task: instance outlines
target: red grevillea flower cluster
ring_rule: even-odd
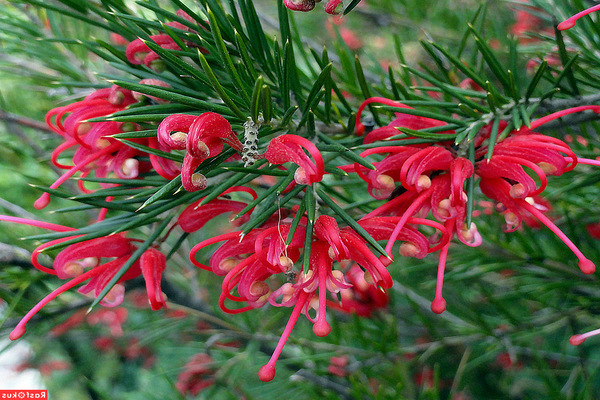
[[[491,158],[486,158],[491,130],[491,124],[483,128],[475,138],[475,163],[463,157],[451,143],[442,143],[431,145],[400,145],[403,139],[367,150],[362,153],[362,158],[378,154],[380,161],[373,163],[375,170],[370,170],[358,163],[344,168],[347,172],[353,170],[368,184],[369,193],[376,199],[389,199],[386,203],[366,215],[366,219],[382,216],[398,216],[399,220],[389,237],[385,250],[391,255],[392,247],[400,232],[410,219],[417,216],[424,218],[430,213],[433,218],[443,224],[448,235],[455,236],[463,243],[469,246],[476,246],[483,242],[474,223],[466,227],[466,209],[468,200],[465,191],[465,181],[470,178],[478,178],[481,192],[496,203],[495,209],[502,213],[506,221],[506,231],[516,230],[523,220],[537,220],[550,229],[572,250],[579,260],[579,268],[586,274],[594,273],[595,266],[540,209],[535,199],[544,191],[548,176],[558,176],[573,169],[579,163],[599,164],[593,160],[578,158],[564,141],[537,133],[533,130],[545,123],[570,113],[590,110],[600,113],[600,106],[583,106],[558,112],[532,122],[531,127],[511,132],[507,138],[495,144]],[[406,114],[399,111],[396,119],[388,126],[375,129],[364,138],[365,143],[372,143],[398,134],[396,127],[406,127],[412,129],[421,129],[444,126],[444,122]],[[443,277],[448,250],[447,243],[441,247],[438,270],[436,294],[432,304],[432,310],[437,313],[444,312],[446,303],[442,296]],[[402,108],[411,108],[401,103],[381,98],[370,98],[358,110],[356,127],[358,135],[364,133],[364,126],[360,121],[362,111],[367,104],[378,102]],[[418,244],[407,242],[400,247],[400,255],[413,256],[420,254]],[[435,234],[428,241],[437,241]],[[453,133],[449,130],[443,133]]]
[[[53,264],[53,268],[48,268],[41,265],[38,260],[39,253],[48,247],[79,236],[70,236],[45,243],[32,252],[31,261],[34,266],[42,271],[68,281],[50,293],[28,312],[9,335],[10,339],[14,340],[22,336],[26,330],[25,326],[32,317],[46,305],[58,296],[68,290],[87,281],[87,283],[79,288],[79,292],[85,294],[93,292],[94,296],[98,296],[106,287],[111,280],[131,257],[137,248],[135,244],[141,240],[128,238],[122,233],[79,242],[65,247],[56,257]],[[149,248],[133,264],[102,299],[101,304],[105,306],[112,307],[119,305],[123,301],[125,289],[123,283],[140,275],[144,277],[147,289],[149,302],[153,311],[165,307],[165,301],[160,288],[162,275],[166,266],[166,259],[164,255],[154,248]],[[69,227],[20,218],[0,215],[0,221],[4,221],[40,227],[59,232],[68,232],[76,230]]]
[[[78,172],[83,178],[93,172],[96,178],[116,177],[123,179],[137,178],[139,173],[147,172],[153,169],[163,176],[174,177],[163,171],[178,171],[174,162],[136,149],[112,137],[117,134],[139,130],[139,126],[134,123],[111,121],[90,122],[94,118],[108,117],[113,113],[124,110],[129,106],[144,99],[144,95],[114,85],[109,88],[98,89],[80,101],[50,110],[46,115],[46,124],[65,140],[52,152],[51,161],[55,167],[67,170],[49,187],[54,190]],[[164,150],[154,138],[129,139],[129,141],[153,148]],[[51,194],[45,193],[33,205],[40,210],[49,204]],[[145,79],[139,83],[164,87],[169,85],[157,79]],[[72,152],[70,164],[64,164],[62,160],[68,151]],[[84,181],[78,180],[78,186],[83,193],[92,192],[84,186]],[[116,186],[113,184],[100,183],[104,187]],[[163,100],[152,97],[152,101],[162,102]],[[149,157],[150,162],[139,159]]]
[[[152,51],[142,39],[138,38],[128,44],[126,50],[126,56],[128,61],[133,64],[138,65],[143,64],[152,69],[158,72],[162,72],[164,67],[159,55]],[[176,42],[169,34],[164,34],[150,35],[150,39],[162,48],[168,50],[182,50]],[[187,26],[177,22],[170,22],[165,24],[169,27],[193,33],[195,31]],[[177,10],[177,15],[192,24],[196,24],[193,18],[182,10]],[[194,43],[187,41],[186,46],[195,47]]]
[[[386,307],[388,298],[384,291],[392,286],[392,279],[387,269],[391,259],[375,255],[362,237],[349,227],[340,228],[334,218],[321,214],[315,221],[310,250],[309,263],[301,272],[295,266],[305,249],[306,217],[301,215],[297,228],[290,234],[293,213],[287,212],[275,216],[260,227],[252,230],[246,236],[241,236],[241,232],[231,232],[205,240],[194,246],[190,254],[191,261],[198,267],[224,277],[219,304],[222,310],[229,313],[240,313],[269,304],[273,306],[293,308],[291,316],[270,361],[260,369],[259,376],[262,381],[270,381],[275,376],[275,364],[300,315],[304,314],[313,324],[313,332],[318,336],[327,336],[331,329],[327,319],[327,306],[369,316],[374,309]],[[396,240],[410,243],[416,256],[423,257],[429,252],[447,244],[449,237],[446,229],[442,224],[417,218],[409,218],[406,225],[398,232]],[[378,217],[360,220],[359,224],[376,240],[388,239],[399,221],[399,217]],[[440,243],[431,247],[424,235],[414,227],[423,225],[436,228],[440,233]],[[209,266],[197,261],[196,255],[202,248],[219,242],[224,242],[211,256]],[[228,302],[245,304],[241,307],[231,308]],[[362,269],[355,266],[348,268],[353,262],[358,263]]]

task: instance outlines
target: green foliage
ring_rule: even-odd
[[[377,255],[388,256],[383,246],[356,221],[386,201],[370,198],[363,181],[349,176],[345,165],[355,163],[372,171],[382,155],[360,155],[382,143],[365,144],[354,133],[358,106],[369,96],[394,99],[412,108],[370,104],[362,120],[386,127],[398,112],[448,123],[440,127],[421,129],[400,128],[385,146],[450,142],[455,153],[475,163],[475,139],[483,127],[491,126],[485,154],[476,156],[491,160],[495,146],[514,130],[525,129],[538,117],[569,106],[598,103],[600,41],[595,16],[584,18],[572,31],[551,33],[541,29],[582,9],[582,2],[532,0],[535,10],[518,2],[460,1],[458,5],[408,0],[347,1],[343,25],[336,25],[317,11],[299,15],[269,1],[179,0],[145,1],[105,0],[97,2],[0,1],[0,68],[2,116],[17,114],[41,119],[47,109],[79,100],[95,89],[114,85],[146,95],[145,99],[113,114],[87,120],[136,123],[141,130],[117,134],[112,138],[151,155],[182,163],[185,152],[150,148],[137,140],[157,137],[157,124],[174,113],[199,115],[210,110],[226,117],[242,142],[247,121],[258,125],[258,153],[264,153],[272,139],[282,134],[298,134],[314,143],[325,159],[327,176],[312,186],[298,184],[288,191],[297,171],[294,165],[284,171],[261,160],[250,166],[230,158],[235,153],[231,148],[203,162],[196,171],[209,178],[209,187],[196,192],[183,191],[181,176],[169,180],[150,170],[133,179],[88,176],[79,178],[95,191],[82,194],[74,187],[47,188],[55,173],[43,165],[58,142],[51,132],[20,126],[23,120],[8,121],[0,136],[0,190],[2,199],[28,209],[41,190],[53,195],[54,215],[38,213],[38,218],[76,227],[78,231],[42,233],[37,228],[21,227],[0,232],[0,241],[16,245],[18,236],[30,238],[23,246],[31,250],[42,241],[70,238],[46,249],[51,257],[70,244],[127,231],[143,243],[92,303],[73,294],[65,294],[40,313],[27,336],[36,351],[31,363],[38,368],[53,359],[65,361],[71,368],[54,372],[46,379],[52,398],[189,398],[178,392],[175,383],[193,354],[208,353],[213,360],[205,377],[213,382],[198,398],[372,398],[376,399],[541,398],[593,399],[600,389],[598,346],[590,341],[578,347],[568,345],[570,335],[597,327],[600,295],[596,275],[584,275],[576,269],[573,256],[552,232],[528,227],[509,233],[502,232],[503,221],[482,198],[473,176],[466,181],[468,227],[474,215],[484,242],[479,248],[451,245],[444,290],[449,310],[440,315],[431,314],[438,260],[432,254],[421,260],[399,256],[389,269],[394,279],[389,308],[366,318],[331,311],[332,334],[317,339],[302,320],[281,356],[275,381],[264,385],[255,374],[266,363],[289,316],[289,310],[265,307],[240,315],[225,315],[217,306],[222,280],[189,266],[190,247],[219,233],[227,221],[222,215],[195,233],[170,232],[177,215],[191,203],[207,204],[232,186],[256,183],[257,197],[249,203],[242,193],[228,195],[249,204],[231,217],[235,220],[252,213],[238,229],[245,235],[285,209],[299,208],[286,240],[289,244],[306,211],[304,246],[298,271],[308,272],[315,221],[319,215],[330,215],[359,234]],[[148,247],[158,245],[166,249],[170,260],[163,288],[171,309],[151,312],[134,307],[140,279],[129,282],[128,316],[121,335],[90,323],[91,316],[104,311],[96,306]],[[598,172],[586,165],[567,176],[553,177],[545,194],[556,222],[592,261],[600,262],[600,251],[584,225],[598,222]],[[35,272],[16,259],[0,267],[0,296],[6,303],[2,321],[7,329],[60,281]],[[565,119],[547,133],[559,138],[576,137],[571,147],[579,157],[598,158],[600,139],[595,115],[582,114],[580,119]],[[527,10],[542,19],[530,42],[506,34],[514,20],[509,6]],[[113,32],[130,41],[140,38],[159,58],[149,66],[128,62],[125,47],[110,39]],[[37,340],[74,313],[82,318],[74,329]],[[180,49],[163,48],[151,38],[159,33],[168,35]],[[344,37],[349,26],[364,42],[357,50]],[[332,357],[347,357],[340,377],[331,371]],[[88,224],[101,207],[109,210],[106,220]],[[168,87],[139,82],[151,78],[161,79]],[[79,315],[94,305],[90,318]],[[209,251],[197,254],[205,263]],[[181,8],[192,20],[175,13]]]

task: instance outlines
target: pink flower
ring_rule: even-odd
[[[226,199],[216,199],[211,201],[204,205],[200,205],[201,199],[187,207],[180,215],[178,219],[178,224],[184,232],[192,233],[200,229],[210,220],[218,215],[229,212],[234,216],[248,205],[243,202]],[[234,192],[245,192],[250,194],[254,200],[257,196],[253,189],[240,186],[236,186],[226,190],[221,196]],[[234,226],[240,226],[248,220],[254,208],[252,208],[245,214],[236,220],[230,222]]]
[[[162,275],[166,268],[166,258],[164,254],[154,248],[150,248],[142,254],[139,261],[141,272],[144,278],[147,290],[149,301],[153,312],[167,306],[163,295],[161,291],[161,283]]]
[[[129,43],[126,49],[126,56],[129,62],[135,65],[143,64],[161,73],[164,68],[159,56],[146,45],[143,40],[138,38]],[[155,35],[150,35],[150,39],[164,49],[171,50],[182,50],[172,37],[167,34],[159,34]],[[178,22],[171,22],[166,24],[171,27],[189,32],[195,32],[195,31],[184,25]],[[177,10],[177,15],[185,19],[190,22],[195,23],[195,22],[188,14],[181,10]],[[190,42],[186,42],[186,45],[190,46],[194,46],[196,45]]]
[[[190,395],[195,396],[203,390],[215,383],[215,379],[214,375],[216,371],[213,365],[214,361],[208,354],[202,353],[198,353],[192,357],[190,361],[184,366],[184,370],[179,376],[175,385],[178,391],[183,395]]]
[[[299,166],[295,173],[295,179],[296,183],[306,185],[311,185],[316,182],[320,182],[324,174],[324,161],[319,151],[315,145],[307,139],[300,136],[289,134],[285,134],[271,140],[265,153],[266,159],[273,164],[283,164],[287,162],[293,162]],[[314,160],[312,160],[307,156],[304,150],[308,151]]]
[[[283,0],[284,4],[288,9],[296,11],[302,11],[304,12],[312,10],[315,6],[315,0]]]
[[[181,172],[182,185],[186,191],[195,191],[203,189],[207,186],[206,178],[203,174],[195,172],[199,165],[208,158],[216,156],[222,152],[224,142],[240,153],[243,146],[227,120],[219,114],[211,112],[207,112],[198,116],[183,114],[174,114],[164,119],[158,127],[157,136],[160,144],[170,150],[186,150]]]
[[[46,121],[49,127],[64,138],[65,142],[57,147],[52,154],[51,161],[56,167],[68,170],[49,187],[55,189],[78,172],[85,176],[94,171],[97,177],[105,177],[112,173],[123,180],[137,177],[138,173],[148,171],[151,164],[141,162],[136,158],[143,153],[109,136],[139,128],[135,124],[110,121],[100,122],[87,122],[92,118],[103,117],[121,110],[136,101],[129,90],[114,86],[97,90],[81,101],[67,106],[55,108],[46,114]],[[76,147],[72,160],[74,165],[66,165],[59,162],[59,158],[64,151]],[[33,205],[39,209],[46,207],[50,200],[50,194],[44,193]],[[89,192],[80,180],[79,184],[82,191]],[[145,144],[145,140],[134,140]]]

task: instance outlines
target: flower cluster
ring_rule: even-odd
[[[162,218],[169,229],[147,240],[135,238],[135,231],[85,236],[94,231],[1,215],[0,221],[32,225],[58,233],[57,238],[35,248],[30,262],[39,270],[67,281],[32,307],[9,336],[14,340],[24,335],[26,325],[36,313],[63,292],[80,285],[79,292],[93,295],[103,306],[114,307],[123,302],[126,281],[143,278],[147,300],[152,311],[168,307],[161,286],[168,262],[165,248],[169,234],[177,228],[184,238],[202,230],[203,239],[192,247],[188,257],[193,265],[222,278],[218,303],[223,312],[237,314],[265,307],[290,307],[291,315],[270,358],[257,374],[262,381],[274,380],[275,366],[294,327],[302,314],[310,321],[314,334],[322,338],[331,332],[330,318],[333,310],[369,317],[388,306],[388,291],[393,285],[392,262],[400,257],[420,258],[439,252],[436,285],[430,309],[439,315],[448,307],[443,295],[444,272],[453,240],[474,248],[484,241],[474,221],[473,203],[485,205],[487,211],[500,213],[506,233],[519,229],[522,223],[550,229],[573,252],[583,273],[592,274],[596,267],[547,216],[551,206],[543,197],[549,177],[567,174],[579,164],[600,165],[597,161],[578,157],[565,141],[537,132],[543,124],[575,112],[591,111],[600,114],[600,106],[581,106],[553,113],[512,131],[499,113],[485,118],[468,140],[453,142],[458,134],[456,125],[417,115],[409,105],[382,97],[367,98],[357,109],[355,132],[346,132],[367,150],[351,155],[335,152],[352,162],[343,166],[322,155],[323,149],[344,148],[329,137],[322,143],[303,127],[267,125],[259,130],[261,118],[249,118],[244,125],[248,134],[244,137],[236,131],[244,119],[203,110],[174,109],[163,98],[142,95],[115,85],[95,91],[78,102],[49,111],[46,124],[64,140],[52,153],[52,164],[66,170],[34,204],[39,210],[49,205],[50,193],[76,174],[95,178],[103,189],[112,188],[127,179],[128,186],[145,188],[144,179],[151,176],[172,190],[161,194],[162,208],[144,223]],[[175,384],[181,393],[194,395],[215,382],[213,360],[204,353],[194,356]],[[352,190],[363,191],[368,201],[359,213],[343,210],[333,198],[324,199],[322,188],[333,194],[328,174],[351,175],[358,182]],[[150,42],[138,38],[126,45],[125,58],[133,65],[162,71],[161,51]],[[378,103],[396,108],[395,118],[387,125],[368,131],[362,116],[366,107]],[[114,114],[147,104],[170,112],[147,122],[118,122]],[[198,46],[173,37],[170,28],[148,38],[165,51],[180,51],[181,45]],[[195,21],[181,9],[177,14],[185,24],[173,22],[166,25],[190,35],[197,34]],[[282,0],[287,8],[307,12],[315,7],[315,0]],[[42,265],[37,257],[48,249],[60,249],[51,268]],[[331,374],[346,376],[348,360],[332,358]],[[219,235],[204,227],[224,214],[232,215],[228,223],[219,223]],[[460,89],[478,93],[484,89],[469,77],[459,84]],[[168,90],[169,83],[149,77],[139,83]],[[340,12],[341,0],[328,0],[324,10],[332,14]],[[279,198],[281,193],[289,197],[287,204],[265,204],[257,214],[254,207]],[[431,137],[439,134],[439,140],[416,143],[417,130]],[[218,181],[232,171],[246,174],[247,179]],[[597,331],[571,337],[571,344],[578,344]],[[107,208],[103,208],[93,224],[106,222]],[[529,29],[524,20],[514,28],[517,34]],[[89,194],[95,192],[79,180],[80,191]],[[112,329],[120,330],[119,316],[114,313]],[[568,19],[558,29],[573,27],[575,19]],[[133,354],[144,353],[138,345],[132,343]],[[168,202],[185,199],[169,208]],[[107,195],[103,206],[114,198]]]

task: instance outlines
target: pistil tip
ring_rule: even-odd
[[[22,337],[26,331],[26,329],[25,328],[21,326],[17,326],[9,335],[9,339],[14,341]]]
[[[558,24],[557,29],[561,31],[570,29],[570,28],[574,27],[576,22],[575,21],[571,21],[567,20]]]
[[[436,297],[432,302],[431,307],[431,309],[434,313],[439,314],[443,313],[446,309],[446,302],[443,298],[439,297],[440,298]]]
[[[34,208],[40,210],[46,207],[50,202],[50,194],[48,193],[43,193],[34,203]]]
[[[260,369],[258,373],[258,376],[260,380],[264,382],[268,382],[272,380],[275,376],[275,371],[276,373],[274,366],[270,365],[271,364],[267,364],[260,368]]]
[[[579,267],[581,271],[585,274],[591,274],[595,272],[595,264],[591,261],[588,259],[581,259],[579,262]]]
[[[313,330],[314,334],[320,337],[324,337],[328,335],[331,331],[331,328],[327,321],[323,320],[321,321],[317,321],[313,326]]]
[[[585,341],[585,337],[582,337],[583,335],[576,334],[576,335],[571,336],[570,340],[569,338],[569,343],[574,346],[577,346],[581,344]]]

